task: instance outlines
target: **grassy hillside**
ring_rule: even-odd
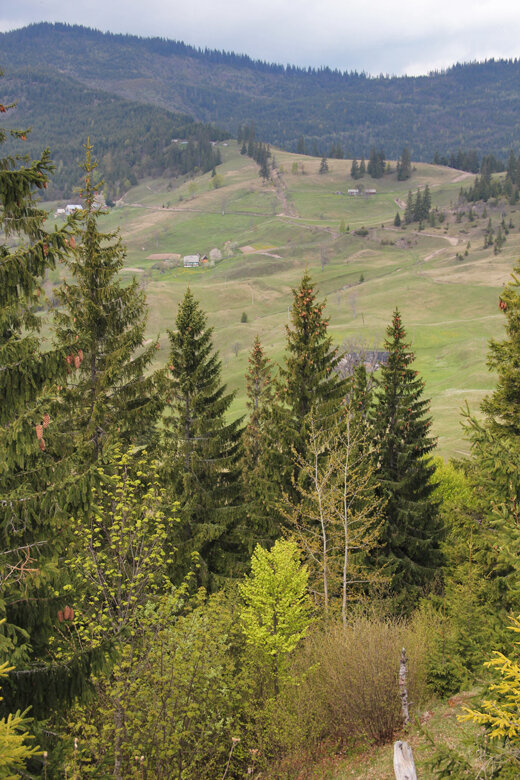
[[[328,150],[332,141],[340,141],[352,156],[367,155],[372,144],[382,146],[389,157],[396,157],[406,145],[415,159],[432,160],[435,150],[443,154],[471,148],[506,157],[510,149],[520,145],[519,61],[493,61],[455,66],[447,71],[420,77],[370,77],[357,73],[342,73],[325,68],[316,70],[256,62],[243,55],[197,49],[175,41],[108,34],[78,26],[43,23],[0,34],[0,65],[8,74],[15,68],[30,68],[50,77],[65,76],[90,88],[172,111],[187,113],[204,122],[213,122],[234,133],[243,122],[255,121],[258,138],[295,150],[298,137],[304,135],[311,149],[315,140],[320,153]]]
[[[503,323],[496,301],[520,249],[520,207],[488,203],[486,217],[481,206],[474,208],[473,222],[457,206],[461,184],[470,184],[473,175],[418,163],[410,181],[398,182],[394,173],[375,183],[377,195],[357,198],[344,194],[351,185],[349,160],[329,160],[330,173],[319,176],[317,159],[275,151],[278,170],[276,184],[262,185],[255,162],[239,154],[235,141],[219,145],[224,162],[218,169],[224,186],[213,189],[210,173],[193,179],[153,179],[131,189],[103,221],[106,229],[120,226],[128,249],[126,274],[136,274],[146,287],[150,307],[149,336],[173,326],[177,305],[189,283],[215,329],[215,342],[223,359],[225,380],[238,393],[232,410],[236,416],[245,413],[244,378],[250,345],[257,332],[273,361],[281,360],[292,290],[307,267],[327,302],[330,330],[337,344],[381,345],[394,308],[398,306],[417,357],[417,367],[426,380],[426,393],[431,397],[434,428],[443,456],[468,450],[462,436],[460,410],[467,400],[474,411],[494,382],[486,367],[487,340],[501,335]],[[419,230],[416,223],[404,230],[393,227],[393,219],[409,190],[429,183],[435,205],[446,209],[447,219],[440,227]],[[173,267],[151,255],[206,253],[217,247],[224,253],[224,260],[196,270]],[[500,255],[483,248],[483,235],[490,216],[497,226],[503,217],[515,224]],[[167,362],[168,339],[163,334],[157,360]],[[365,236],[354,235],[364,225],[369,233]],[[242,312],[247,313],[248,323],[241,323]],[[342,220],[348,232],[340,233]],[[362,180],[368,188],[374,181]]]

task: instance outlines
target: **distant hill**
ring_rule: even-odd
[[[457,65],[444,72],[421,77],[368,77],[364,74],[299,68],[255,61],[244,55],[196,49],[180,42],[105,33],[78,26],[42,23],[0,35],[0,65],[8,74],[21,68],[35,70],[43,79],[61,78],[60,87],[77,82],[90,89],[178,113],[189,114],[202,123],[212,122],[235,134],[240,124],[253,121],[259,138],[295,151],[299,137],[304,136],[308,152],[325,153],[333,142],[341,143],[348,156],[368,155],[371,145],[383,147],[388,158],[396,158],[406,144],[415,160],[431,161],[436,150],[443,156],[464,148],[505,158],[510,149],[520,147],[520,61],[514,60]]]
[[[8,142],[7,153],[23,152],[35,157],[48,145],[56,168],[45,196],[51,200],[63,195],[70,196],[81,180],[80,162],[83,156],[83,146],[89,137],[106,186],[105,194],[114,200],[145,176],[175,176],[195,171],[207,172],[220,163],[220,153],[210,142],[227,138],[228,134],[211,126],[196,122],[191,116],[133,102],[97,89],[92,89],[72,78],[55,72],[25,68],[11,70],[0,83],[2,103],[16,102],[16,108],[5,115],[4,126],[21,128],[33,127],[24,144]]]

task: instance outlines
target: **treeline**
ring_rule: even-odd
[[[49,200],[70,196],[81,183],[80,163],[82,155],[82,146],[87,136],[94,142],[103,167],[107,198],[114,200],[144,177],[161,175],[172,176],[208,171],[221,162],[219,150],[211,144],[229,137],[228,133],[194,121],[190,116],[170,113],[157,108],[142,106],[99,91],[90,90],[64,77],[50,79],[37,72],[24,71],[10,76],[5,82],[5,103],[16,102],[17,106],[7,122],[7,126],[35,127],[34,131],[25,133],[27,154],[35,155],[44,143],[49,143],[56,169],[45,195]],[[7,148],[10,152],[14,147],[8,141]]]
[[[492,166],[488,167],[484,165],[484,159],[481,169],[481,175],[477,176],[472,186],[466,189],[461,189],[461,197],[470,202],[487,201],[491,198],[505,197],[511,205],[517,204],[519,198],[520,180],[520,157],[517,157],[512,149],[510,152],[505,170],[507,175],[503,178],[494,178],[490,175],[494,172]]]
[[[436,151],[432,161],[434,164],[444,166],[473,173],[481,173],[485,175],[505,170],[504,164],[502,160],[498,159],[492,154],[482,155],[482,160],[479,153],[475,150],[464,151],[459,149],[456,154],[452,153],[449,156],[441,155]]]
[[[124,286],[119,277],[126,251],[118,234],[100,231],[96,163],[87,144],[83,165],[83,209],[51,233],[34,197],[46,189],[52,167],[48,154],[29,162],[22,156],[0,164],[0,224],[13,240],[2,243],[0,270],[0,520],[2,527],[0,661],[4,714],[17,712],[11,720],[0,720],[4,764],[10,772],[50,778],[107,776],[120,780],[136,775],[193,780],[293,771],[323,745],[389,741],[401,726],[395,668],[404,643],[412,656],[410,687],[417,706],[433,694],[446,696],[475,681],[492,649],[508,653],[513,645],[506,617],[520,610],[518,531],[520,407],[516,393],[520,299],[515,281],[506,287],[498,304],[506,319],[506,339],[491,345],[491,363],[500,377],[496,391],[483,402],[484,422],[467,419],[474,459],[454,465],[435,460],[429,405],[399,309],[392,314],[376,374],[360,348],[345,358],[332,341],[325,306],[307,272],[294,290],[283,358],[275,367],[257,337],[252,346],[246,378],[248,418],[228,421],[232,394],[227,391],[204,310],[188,288],[167,331],[169,355],[166,365],[152,369],[157,342],[145,340],[147,301],[137,282]],[[504,736],[497,751],[491,738],[474,759],[492,756],[497,777],[510,777],[519,753],[513,736]],[[58,290],[59,306],[38,318],[46,275],[60,263],[67,268],[67,279]],[[473,717],[496,727],[496,710],[488,695]],[[451,752],[448,773],[469,760]],[[11,138],[23,152],[25,132],[19,129]],[[52,337],[44,344],[37,335],[44,323]],[[439,777],[447,756],[437,755]]]
[[[254,124],[249,125],[239,126],[237,136],[237,142],[241,147],[241,154],[251,157],[260,166],[259,175],[266,182],[270,177],[269,159],[272,164],[272,155],[269,145],[263,143],[257,139]]]

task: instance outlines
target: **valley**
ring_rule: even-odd
[[[468,453],[461,425],[461,409],[467,401],[472,412],[477,413],[480,400],[494,385],[486,366],[488,339],[501,336],[503,324],[497,298],[520,251],[520,209],[503,201],[475,205],[459,204],[460,187],[470,185],[474,175],[443,167],[416,162],[411,179],[399,183],[394,172],[376,181],[366,176],[360,183],[377,194],[349,196],[346,191],[356,185],[350,177],[351,160],[329,160],[329,173],[319,175],[320,159],[273,149],[277,167],[273,180],[263,185],[256,162],[241,154],[234,140],[218,145],[224,163],[217,168],[220,186],[213,188],[211,174],[193,177],[149,179],[130,189],[102,221],[103,230],[120,228],[127,250],[125,275],[136,274],[146,289],[150,312],[148,330],[150,338],[162,333],[157,365],[168,362],[166,329],[173,327],[178,302],[189,284],[208,315],[228,386],[236,392],[232,413],[236,416],[246,413],[244,379],[250,346],[257,333],[273,362],[282,359],[291,293],[307,267],[327,302],[327,312],[334,341],[345,348],[380,347],[394,308],[398,306],[431,402],[434,434],[438,437],[438,452],[446,457]],[[412,223],[404,229],[393,226],[396,211],[402,213],[409,191],[429,185],[433,204],[447,216],[436,228]],[[151,257],[156,255],[208,253],[216,247],[224,259],[189,270]],[[492,247],[483,250],[485,230],[490,216],[495,227],[503,220],[512,225],[501,253],[495,255]]]

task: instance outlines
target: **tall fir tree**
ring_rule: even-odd
[[[415,217],[414,210],[414,201],[413,196],[411,190],[408,191],[407,201],[405,209],[404,218],[405,224],[409,224],[413,221]]]
[[[57,339],[61,346],[74,343],[82,346],[79,355],[69,355],[71,380],[65,383],[58,408],[63,436],[62,451],[70,451],[85,470],[98,459],[104,448],[113,442],[123,440],[127,446],[132,442],[145,443],[160,411],[160,373],[149,373],[157,343],[143,347],[147,317],[146,299],[136,280],[126,286],[121,283],[119,273],[123,266],[126,252],[118,232],[102,232],[98,226],[104,211],[100,208],[99,195],[103,182],[95,180],[97,164],[92,157],[92,146],[87,142],[84,164],[83,210],[79,214],[77,245],[65,262],[71,278],[59,290],[60,305],[55,314]]]
[[[366,170],[366,166],[365,159],[363,156],[359,165],[359,174],[358,178],[362,178],[365,176]]]
[[[327,159],[324,155],[321,159],[319,170],[319,174],[326,174],[329,172],[329,168],[328,164]]]
[[[468,414],[468,431],[477,468],[478,488],[485,497],[483,533],[479,534],[481,547],[488,550],[486,565],[486,579],[490,585],[487,600],[497,614],[499,610],[520,611],[520,579],[519,575],[520,537],[519,515],[520,495],[520,404],[518,391],[520,380],[520,262],[513,269],[512,279],[505,287],[499,299],[499,308],[506,318],[504,339],[490,341],[488,367],[498,375],[495,390],[480,403],[484,418],[481,422]]]
[[[272,477],[269,473],[269,439],[271,431],[274,391],[271,362],[265,353],[257,335],[251,350],[246,380],[247,405],[249,412],[249,418],[242,434],[241,447],[242,453],[240,461],[244,510],[249,531],[247,537],[251,545],[261,544],[265,546],[274,540],[277,531],[270,509],[269,497],[271,493]]]
[[[436,444],[430,434],[429,401],[423,397],[424,383],[413,368],[414,355],[410,350],[399,312],[396,308],[384,345],[389,356],[382,367],[371,418],[376,469],[382,497],[386,502],[380,545],[377,554],[377,565],[386,564],[391,578],[391,590],[397,610],[406,611],[413,607],[422,591],[430,585],[442,560],[440,549],[441,531],[437,503],[432,494],[435,488],[431,478],[435,469],[429,454]]]
[[[213,329],[207,326],[206,317],[189,288],[179,306],[174,331],[169,331],[171,349],[167,395],[167,409],[164,421],[164,476],[173,499],[179,502],[180,523],[172,529],[172,540],[179,550],[178,558],[183,575],[194,553],[200,556],[200,577],[205,584],[214,587],[226,576],[241,570],[246,556],[247,540],[241,539],[240,474],[239,470],[241,419],[230,422],[225,419],[234,396],[221,382],[221,363],[211,341]]]
[[[402,181],[409,179],[412,173],[411,160],[409,149],[406,147],[404,147],[401,156],[397,164],[397,180]]]
[[[325,302],[318,301],[310,276],[306,271],[298,288],[294,289],[291,316],[292,327],[286,326],[287,336],[285,358],[279,370],[274,409],[275,418],[271,433],[273,440],[270,447],[271,471],[281,493],[291,494],[294,499],[295,463],[298,458],[304,456],[309,427],[310,415],[312,411],[314,423],[319,427],[332,425],[336,421],[349,388],[349,380],[340,376],[338,368],[341,357],[328,332],[328,323],[324,315]]]
[[[357,180],[359,177],[359,165],[358,160],[354,158],[352,161],[350,174],[352,179]]]
[[[0,616],[6,618],[0,630],[3,635],[0,647],[15,666],[4,689],[2,709],[22,709],[31,705],[36,716],[46,713],[56,704],[69,701],[82,690],[91,658],[73,658],[67,667],[49,663],[49,640],[56,630],[59,605],[54,592],[61,578],[60,559],[70,540],[67,528],[67,508],[76,477],[73,469],[59,451],[57,420],[49,413],[59,385],[65,381],[67,366],[65,355],[72,350],[77,357],[76,345],[67,345],[67,349],[48,349],[38,334],[43,321],[36,308],[45,311],[43,285],[45,274],[67,255],[74,228],[70,222],[50,232],[45,227],[47,212],[37,203],[37,193],[47,186],[49,175],[53,168],[47,149],[38,160],[32,160],[22,154],[0,159],[0,224],[3,236],[0,246],[0,439],[0,518],[4,551],[0,557],[0,578],[2,585]],[[0,143],[4,143],[8,133],[23,146],[28,130],[0,130]],[[3,114],[13,106],[2,106]]]

